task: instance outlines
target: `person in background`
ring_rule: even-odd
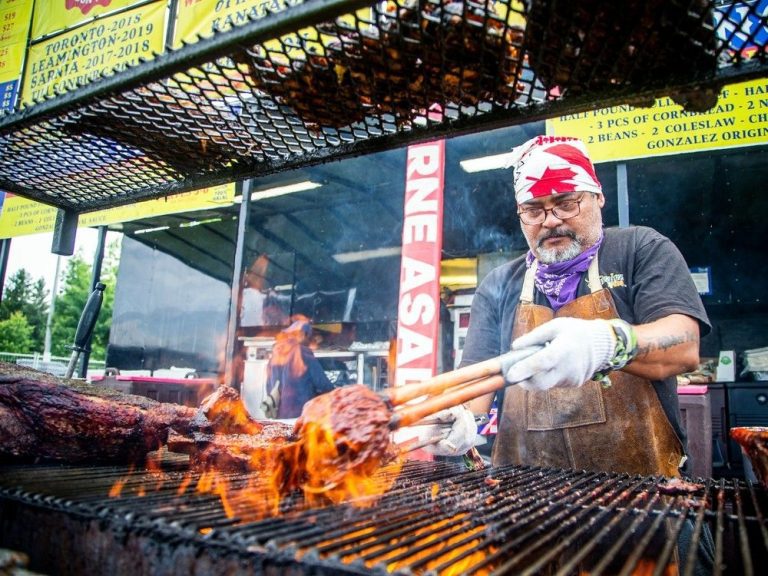
[[[708,318],[683,256],[670,240],[649,227],[603,228],[601,211],[606,201],[584,143],[575,138],[539,136],[514,149],[510,157],[519,224],[530,248],[526,254],[493,270],[481,283],[474,297],[461,365],[469,365],[513,350],[539,346],[539,350],[508,368],[504,376],[509,385],[499,396],[498,431],[491,454],[493,465],[514,464],[676,477],[685,461],[685,435],[679,421],[676,375],[699,367],[699,338],[710,331]],[[469,407],[454,407],[455,433],[462,433],[461,412],[486,413],[492,404],[493,394],[473,401]],[[454,451],[442,443],[435,446],[435,453],[453,457],[470,444],[474,430],[454,439]],[[712,563],[706,545],[700,552],[697,570]]]
[[[243,275],[243,286],[241,299],[240,316],[240,326],[245,327],[261,326],[265,324],[264,315],[265,304],[267,297],[267,288],[266,275],[269,264],[269,260],[267,256],[262,254],[256,257],[251,264],[245,271]]]
[[[309,345],[312,337],[312,327],[308,318],[294,315],[292,324],[278,334],[267,368],[267,382],[265,406],[265,412],[269,418],[290,419],[299,417],[306,402],[319,395],[330,391],[334,388]]]

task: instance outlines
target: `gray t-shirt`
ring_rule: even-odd
[[[651,228],[638,226],[626,228],[605,228],[603,242],[598,253],[599,274],[602,285],[611,292],[620,318],[632,324],[644,324],[675,313],[688,315],[699,321],[702,337],[711,330],[707,315],[684,258],[671,241]],[[514,316],[526,270],[524,255],[491,271],[477,289],[471,309],[470,322],[461,361],[462,366],[475,363],[501,354],[510,349]],[[686,436],[679,423],[679,410],[675,376],[653,383],[664,410],[675,430],[685,445]],[[585,273],[578,287],[578,296],[589,294]],[[537,290],[535,296],[535,303],[549,306],[546,297]],[[500,396],[498,406],[502,405],[504,398]]]

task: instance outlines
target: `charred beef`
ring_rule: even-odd
[[[168,439],[168,449],[173,452],[184,453],[190,455],[190,466],[196,470],[215,470],[221,472],[247,472],[256,471],[275,475],[278,487],[285,488],[293,484],[291,477],[299,471],[298,458],[299,445],[292,433],[293,426],[284,422],[265,420],[254,421],[246,411],[236,390],[230,387],[222,386],[204,400],[192,420],[190,434],[171,433]]]
[[[10,364],[0,363],[0,460],[25,462],[44,461],[57,461],[71,463],[134,463],[143,461],[147,453],[156,450],[165,444],[169,432],[172,428],[183,434],[191,432],[190,423],[195,414],[195,409],[173,404],[164,404],[142,397],[124,394],[101,386],[92,385],[81,381],[60,379],[44,373]]]
[[[264,426],[262,422],[252,419],[244,407],[239,394],[234,388],[227,386],[221,386],[203,400],[191,423],[191,430],[198,432],[216,434],[259,434]]]
[[[634,89],[673,84],[676,79],[696,70],[702,79],[711,79],[716,68],[714,29],[711,25],[713,2],[709,0],[664,0],[616,2],[612,0],[530,0],[526,33],[526,44],[530,64],[539,79],[547,89],[558,87],[572,95],[577,95],[630,87]],[[706,102],[697,100],[690,95],[681,95],[689,109],[706,110]]]

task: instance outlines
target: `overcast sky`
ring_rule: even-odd
[[[50,252],[53,239],[53,233],[45,233],[43,234],[29,235],[12,238],[5,280],[7,285],[7,281],[19,268],[25,268],[35,281],[42,277],[50,294],[53,287],[57,261],[58,256]],[[76,236],[75,253],[79,251],[87,262],[92,263],[98,239],[98,230],[94,228],[78,228]],[[69,257],[61,257],[60,272],[64,272]],[[107,244],[114,239],[113,233],[107,233]]]

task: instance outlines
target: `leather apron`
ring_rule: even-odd
[[[493,445],[492,460],[494,465],[519,464],[648,475],[678,476],[683,451],[682,445],[667,417],[651,381],[620,371],[609,373],[612,384],[607,390],[598,382],[590,380],[578,388],[558,388],[540,392],[528,392],[514,385],[506,389],[498,427],[499,432]],[[550,307],[533,304],[536,261],[527,271],[513,325],[513,339],[556,317],[573,317],[585,319],[609,319],[618,317],[611,293],[600,285],[597,260],[595,256],[588,271],[588,283],[591,293],[577,298],[555,312]]]

